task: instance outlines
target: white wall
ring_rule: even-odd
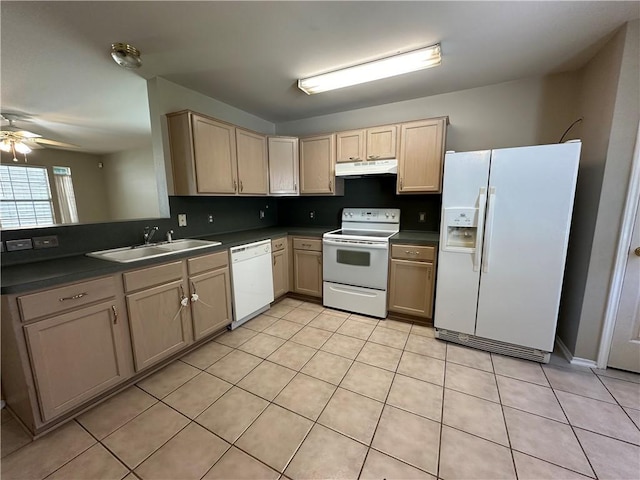
[[[461,151],[507,147],[557,142],[565,129],[576,119],[576,75],[571,73],[527,79],[422,98],[277,124],[277,134],[298,136],[442,116],[449,116],[450,122],[447,132],[447,149]]]
[[[572,257],[568,265],[566,279],[566,302],[561,315],[559,333],[563,341],[576,357],[596,360],[617,245],[640,113],[640,22],[636,20],[624,26],[584,69],[581,99],[585,138],[574,221],[570,246]]]
[[[128,220],[150,218],[158,218],[160,214],[156,177],[152,174],[154,167],[153,152],[150,144],[149,146],[115,153],[103,156],[104,171],[108,201],[107,205],[110,217],[119,220]]]
[[[173,195],[173,184],[166,114],[187,109],[200,113],[264,134],[275,134],[275,128],[274,124],[234,107],[194,91],[168,81],[160,77],[156,77],[148,81],[148,88],[154,160],[156,165],[157,174],[164,172],[164,178],[157,178],[162,186],[166,181],[168,195]]]

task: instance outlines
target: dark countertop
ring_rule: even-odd
[[[79,255],[2,267],[1,278],[1,294],[22,293],[42,289],[95,277],[104,276],[184,258],[224,250],[239,245],[289,235],[316,237],[321,238],[323,233],[335,229],[335,227],[272,227],[266,228],[198,237],[205,240],[220,241],[221,245],[129,263],[120,263]],[[439,234],[435,232],[401,231],[390,239],[391,243],[438,244]]]

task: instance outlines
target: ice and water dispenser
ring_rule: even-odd
[[[473,207],[469,208],[462,208],[457,207],[453,208],[444,208],[444,224],[440,227],[444,229],[444,235],[443,250],[473,253],[476,246],[476,239],[478,228],[478,209]]]

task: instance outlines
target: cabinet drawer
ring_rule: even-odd
[[[182,261],[178,261],[162,265],[129,272],[123,274],[125,292],[129,292],[164,284],[176,280],[182,279]]]
[[[391,254],[392,258],[397,259],[432,261],[435,259],[435,247],[433,246],[400,245],[391,245]]]
[[[294,238],[293,245],[294,249],[303,250],[322,251],[322,240],[317,239],[303,238]]]
[[[228,251],[225,251],[188,259],[187,263],[189,275],[195,275],[206,271],[228,266]]]
[[[116,293],[115,281],[113,277],[106,277],[86,282],[69,285],[36,293],[18,297],[18,301],[22,316],[22,320],[26,322],[44,316],[49,316],[103,300],[113,298]]]
[[[287,244],[287,240],[286,236],[281,238],[275,239],[272,240],[272,252],[275,252],[280,251],[285,249]]]

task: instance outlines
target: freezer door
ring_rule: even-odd
[[[553,351],[554,341],[580,153],[580,143],[561,144],[493,150],[491,160],[485,233],[476,328],[476,335],[487,338],[548,351]]]
[[[489,175],[490,150],[476,152],[452,153],[446,154],[443,181],[442,214],[441,219],[441,234],[439,248],[434,324],[437,328],[448,329],[464,333],[473,334],[475,330],[477,301],[479,284],[482,234],[482,228],[484,220],[484,202]],[[476,216],[474,223],[478,225],[475,248],[446,248],[447,227],[445,218],[453,209],[456,213],[474,211]]]

